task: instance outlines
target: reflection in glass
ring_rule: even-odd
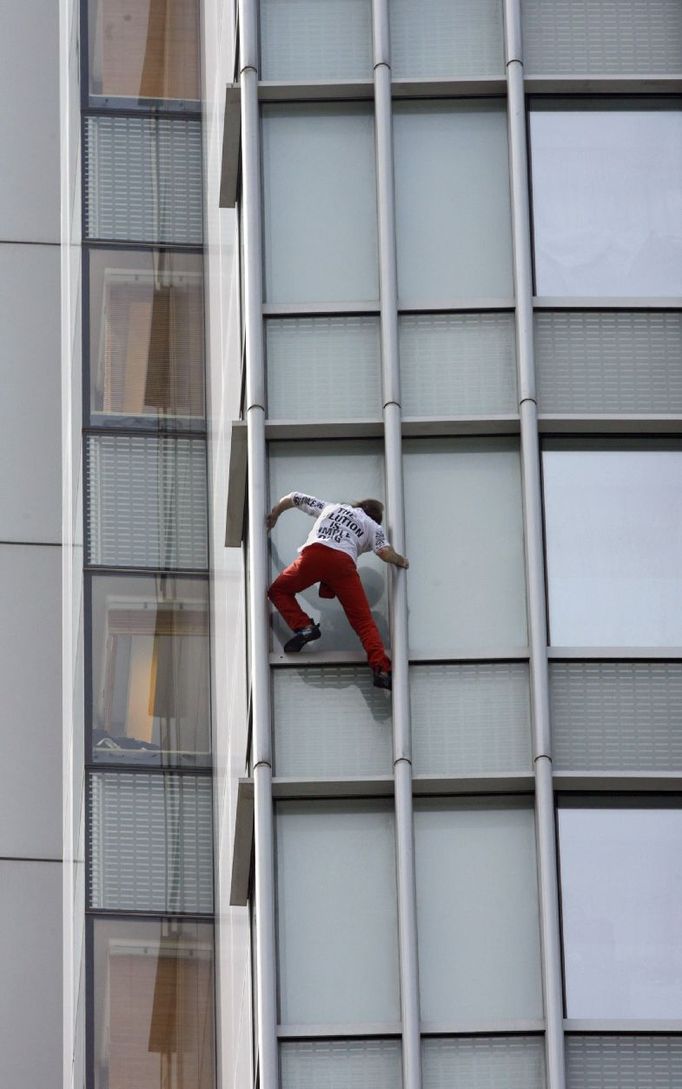
[[[679,922],[679,906],[682,899],[682,811],[678,797],[668,803],[661,800],[651,807],[621,799],[620,805],[599,805],[596,800],[559,806],[559,839],[561,870],[564,955],[566,974],[567,1016],[575,1018],[682,1019],[682,938]]]
[[[89,261],[90,347],[90,422],[98,425],[143,422],[146,426],[154,422],[191,424],[204,418],[204,382],[202,256],[158,251],[124,251],[91,249]]]
[[[682,294],[682,110],[629,108],[625,101],[619,109],[533,109],[530,116],[536,284],[537,294],[553,296],[678,296]]]
[[[117,98],[179,100],[198,100],[200,96],[198,0],[88,0],[90,95]]]
[[[566,646],[669,646],[682,644],[682,583],[678,574],[682,548],[682,448],[670,444],[593,442],[586,450],[556,439],[544,449],[543,464],[551,643]]]
[[[210,744],[208,624],[208,589],[205,581],[182,578],[93,576],[91,618],[93,759],[97,762],[129,762],[158,765],[192,765],[209,763]]]
[[[94,981],[94,1089],[215,1089],[213,973],[214,946],[212,925],[165,919],[159,921],[96,919],[94,925],[93,977]]]

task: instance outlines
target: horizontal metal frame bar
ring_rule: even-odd
[[[334,316],[338,315],[349,316],[371,314],[379,316],[379,306],[378,302],[359,301],[343,302],[324,302],[320,303],[305,301],[298,303],[263,303],[262,308],[263,317],[277,317]]]
[[[682,792],[682,772],[632,772],[600,770],[601,771],[554,771],[553,780],[556,790],[561,791],[589,792],[594,790],[614,792]]]
[[[651,661],[666,660],[676,661],[682,659],[682,647],[575,647],[567,647],[555,646],[548,648],[548,659],[553,660],[573,660],[577,659],[610,661],[615,660],[622,660],[626,661],[637,660]]]
[[[339,1038],[399,1037],[402,1032],[401,1022],[388,1022],[386,1023],[368,1023],[360,1025],[356,1023],[345,1024],[285,1025],[281,1024],[277,1026],[277,1035],[279,1040],[300,1040],[326,1038],[332,1039]]]
[[[604,74],[582,75],[534,74],[530,75],[525,73],[524,88],[528,94],[564,94],[651,94],[656,95],[679,92],[682,88],[682,74],[673,73],[669,75],[651,74],[630,74],[608,75]]]
[[[543,1033],[545,1028],[544,1020],[537,1019],[521,1020],[512,1020],[471,1021],[459,1020],[440,1022],[422,1022],[420,1028],[422,1036],[445,1036],[449,1037],[464,1036],[498,1036],[539,1035]],[[356,1039],[378,1037],[394,1037],[400,1035],[401,1027],[399,1023],[383,1023],[351,1024],[277,1025],[277,1035],[280,1040],[291,1040],[351,1038]]]
[[[568,415],[539,413],[538,426],[541,434],[621,434],[666,434],[682,432],[682,416],[670,414],[654,414],[645,416],[634,414],[595,415],[591,416],[572,414]]]
[[[642,309],[647,310],[665,310],[676,311],[682,308],[682,297],[675,296],[665,297],[591,296],[533,296],[533,308],[539,310],[549,309],[554,310],[617,310],[629,311]]]
[[[265,424],[265,438],[270,441],[307,439],[312,440],[330,438],[381,438],[383,434],[383,421],[379,418],[306,422],[285,420],[267,420]]]
[[[520,430],[520,420],[518,414],[500,415],[455,416],[439,418],[433,417],[404,417],[402,421],[402,435],[406,437],[417,437],[518,434]],[[358,419],[305,421],[268,419],[265,425],[266,439],[270,441],[309,440],[336,438],[382,438],[384,433],[383,421],[379,418],[371,419]]]
[[[275,775],[273,779],[273,798],[281,800],[309,799],[313,798],[326,799],[389,797],[394,793],[394,775],[363,777],[330,777],[326,778],[300,777],[279,777]],[[507,774],[477,774],[448,777],[440,775],[413,775],[413,789],[415,796],[423,797],[444,796],[465,796],[474,795],[479,798],[495,795],[531,795],[534,790],[534,775],[529,772],[511,772]]]
[[[650,1020],[646,1019],[630,1020],[590,1020],[566,1018],[563,1023],[566,1033],[609,1034],[662,1034],[677,1035],[682,1034],[682,1020]]]
[[[163,776],[184,776],[210,778],[212,781],[214,771],[212,763],[196,766],[145,765],[141,762],[129,765],[121,761],[113,763],[86,761],[84,767],[85,772],[88,779],[93,775],[111,773],[127,773]],[[130,750],[134,752],[142,750]]]
[[[81,118],[104,116],[109,117],[131,117],[150,120],[167,120],[171,121],[186,120],[202,121],[201,102],[194,100],[196,104],[192,107],[179,106],[175,108],[166,109],[165,104],[168,100],[149,100],[146,104],[137,106],[134,104],[135,100],[129,98],[119,105],[99,105],[89,104],[85,105],[81,112]]]
[[[91,919],[100,918],[110,920],[115,919],[135,921],[162,921],[171,920],[184,923],[193,921],[206,924],[212,924],[215,919],[215,913],[201,913],[193,912],[185,914],[176,912],[132,911],[128,909],[119,911],[114,909],[90,908],[85,906],[85,916]]]
[[[525,661],[529,658],[529,648],[519,648],[499,647],[501,648],[473,651],[464,648],[456,654],[450,653],[439,657],[432,654],[411,652],[409,660],[411,664],[458,664],[472,662]],[[348,651],[330,651],[314,650],[306,653],[303,659],[300,654],[287,655],[282,652],[271,652],[269,658],[270,666],[298,668],[309,666],[334,665],[366,665],[366,657],[362,652]]]
[[[414,314],[443,314],[453,312],[513,312],[515,305],[514,297],[481,297],[477,296],[435,300],[426,304],[399,303],[398,310],[399,315]],[[349,316],[367,314],[379,316],[378,304],[373,302],[316,302],[303,301],[295,303],[263,303],[262,310],[264,317],[320,316],[335,315]]]

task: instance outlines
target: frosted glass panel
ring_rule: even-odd
[[[632,799],[620,798],[620,803],[605,805],[598,799],[584,799],[578,804],[565,802],[559,806],[559,840],[567,1017],[575,1018],[682,1019],[682,937],[679,924],[679,907],[682,897],[682,812],[679,796],[659,799],[652,806],[634,804]]]
[[[584,109],[532,109],[530,119],[536,282],[537,294],[553,296],[682,296],[682,111],[650,108],[589,108]]]
[[[381,443],[369,441],[347,442],[277,442],[269,444],[270,462],[270,503],[295,490],[333,501],[350,501],[367,497],[384,498],[383,451]],[[347,621],[338,601],[319,599],[316,585],[298,596],[303,609],[321,623],[322,638],[304,649],[303,655],[311,660],[317,650],[363,651],[359,641]],[[313,525],[313,518],[293,509],[282,516],[271,534],[271,578],[294,560]],[[386,582],[386,564],[369,552],[359,559],[359,570],[375,621],[386,645],[389,639]],[[277,650],[290,636],[290,631],[277,614],[272,613],[273,641]]]
[[[542,1037],[528,1036],[497,1037],[423,1038],[422,1043],[422,1067],[423,1089],[545,1089],[544,1041]]]
[[[682,1084],[682,1037],[659,1035],[570,1035],[566,1035],[566,1061],[567,1089],[629,1089],[675,1089]]]
[[[265,273],[266,298],[270,302],[376,301],[378,297],[377,238],[373,116],[369,107],[364,104],[263,106],[262,115]]]
[[[372,316],[334,316],[317,318],[271,319],[266,322],[268,416],[274,419],[301,420],[328,420],[365,418],[380,419],[382,411],[380,364],[379,318]]]
[[[526,626],[520,467],[517,441],[505,439],[459,439],[409,440],[404,443],[404,474],[407,544],[410,569],[407,575],[410,651],[450,658],[465,650],[526,646]]]
[[[662,646],[682,644],[682,583],[679,577],[679,560],[682,549],[682,447],[661,443],[592,443],[583,450],[559,440],[547,445],[543,458],[551,642],[556,645],[623,646]]]
[[[372,47],[371,0],[260,0],[261,36],[261,78],[265,80],[299,81],[303,80],[372,79]]]
[[[402,1086],[401,1047],[398,1040],[357,1039],[345,1040],[334,1040],[283,1042],[280,1046],[281,1085],[283,1089],[382,1089],[398,1089]]]
[[[415,665],[410,670],[411,712],[414,772],[420,774],[462,775],[531,770],[530,719],[530,702],[528,666],[520,662]]]
[[[348,802],[278,803],[276,817],[280,1015],[282,1024],[314,1024],[392,1022],[399,1020],[399,1001],[393,815],[390,803]]]
[[[478,100],[463,102],[405,102],[394,105],[394,128],[398,280],[401,304],[446,304],[454,298],[505,297],[512,296],[511,231],[506,114],[503,106]]]
[[[392,774],[392,748],[391,703],[382,691],[373,687],[371,672],[364,667],[342,666],[310,666],[300,669],[277,669],[272,672],[273,687],[275,774],[279,776],[325,777],[383,775]]]
[[[512,313],[478,313],[474,314],[437,314],[403,315],[399,318],[399,333],[401,396],[404,416],[440,416],[513,413],[517,411],[515,342],[514,321]]]
[[[419,0],[389,0],[392,73],[394,77],[468,77],[503,76],[504,70],[502,0]]]
[[[415,803],[415,835],[421,1012],[423,1022],[441,1022],[456,1019],[513,1019],[542,1017],[538,907],[533,810],[527,803],[508,798],[491,803],[440,799]]]

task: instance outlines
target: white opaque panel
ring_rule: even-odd
[[[261,79],[299,82],[303,80],[372,79],[372,45],[371,0],[260,0]]]
[[[281,1089],[369,1089],[402,1089],[401,1048],[399,1040],[363,1039],[331,1039],[309,1041],[281,1042],[280,1047]]]
[[[535,353],[539,411],[547,413],[592,414],[633,414],[682,413],[682,311],[583,311],[565,310],[561,311],[536,311],[534,317]]]
[[[510,438],[490,439],[431,439],[409,440],[404,443],[404,475],[407,551],[411,566],[407,576],[410,651],[442,657],[457,656],[460,652],[527,645],[520,467],[517,440]]]
[[[309,302],[376,301],[378,297],[377,226],[374,154],[374,124],[371,109],[363,104],[346,103],[342,105],[266,105],[262,111],[263,180],[265,287],[268,303]]]
[[[270,505],[294,490],[325,500],[344,502],[373,497],[383,502],[384,494],[383,448],[379,441],[328,441],[324,442],[274,442],[269,445]],[[305,657],[312,657],[316,650],[361,651],[361,647],[337,600],[320,599],[315,585],[297,596],[302,608],[321,623],[322,639],[304,649]],[[298,510],[284,512],[271,535],[271,578],[294,560],[313,526],[313,519]],[[359,571],[375,621],[386,644],[389,637],[386,565],[371,552],[359,558]],[[278,614],[273,613],[272,623],[275,647],[279,646],[292,635]]]
[[[566,1065],[567,1089],[653,1089],[675,1089],[682,1084],[682,1037],[662,1035],[581,1035],[567,1034],[566,1039]]]
[[[393,77],[479,77],[502,76],[504,71],[502,0],[423,0],[388,0],[391,37],[391,64]]]
[[[631,799],[614,799],[616,804],[604,805],[601,799],[583,799],[579,804],[566,802],[559,806],[559,841],[567,1017],[583,1019],[682,1019],[682,936],[679,925],[682,890],[682,810],[679,796],[670,799],[663,797],[651,805],[637,804]]]
[[[418,774],[462,775],[467,774],[488,774],[531,770],[530,696],[527,664],[522,662],[484,662],[482,663],[413,665],[410,671],[411,716],[414,772]]]
[[[422,1089],[545,1089],[545,1073],[544,1042],[541,1036],[481,1037],[448,1038],[427,1037],[422,1040]]]
[[[395,866],[394,819],[390,802],[279,802],[276,811],[277,891],[280,1021],[284,1024],[352,1024],[396,1022],[399,1018],[399,1000]]]
[[[643,108],[624,101],[619,107],[600,108],[596,100],[580,109],[537,107],[531,111],[530,120],[536,290],[540,296],[681,296],[682,292],[682,110]]]
[[[678,74],[682,68],[682,5],[676,0],[589,0],[524,0],[522,6],[525,67],[529,74],[548,73],[559,75]]]
[[[444,1022],[460,1019],[505,1020],[542,1018],[541,970],[534,820],[532,807],[524,801],[507,798],[495,802],[443,799],[415,802],[415,845],[421,1012],[423,1022]]]
[[[517,412],[515,336],[513,313],[480,313],[470,314],[435,314],[401,315],[399,319],[399,334],[401,401],[404,415],[441,417],[455,415],[511,414]]]
[[[329,420],[367,418],[380,419],[382,409],[379,317],[375,316],[338,316],[267,320],[266,327],[268,417],[272,419],[303,420]]]
[[[107,566],[203,569],[207,566],[206,442],[202,439],[99,434],[88,436],[85,460],[85,486],[88,563]]]
[[[511,225],[506,110],[495,102],[472,99],[467,101],[397,102],[394,109],[394,137],[398,279],[399,298],[402,304],[447,306],[453,299],[484,297],[507,298],[512,296]]]
[[[392,773],[392,749],[391,704],[382,690],[372,687],[372,673],[365,667],[330,666],[297,668],[273,670],[274,771],[277,776],[311,777],[320,778],[348,776],[388,775]]]
[[[682,447],[658,443],[594,442],[580,449],[568,441],[555,440],[545,448],[543,457],[550,633],[554,646],[682,646],[682,583],[679,576],[679,562],[682,551]]]

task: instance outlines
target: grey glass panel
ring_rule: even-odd
[[[682,1018],[682,938],[679,925],[679,906],[682,895],[682,813],[678,798],[636,807],[623,798],[620,805],[605,805],[597,799],[585,799],[579,805],[563,803],[559,809],[559,840],[561,867],[562,909],[567,1016],[575,1018]]]
[[[89,785],[89,842],[90,854],[88,907],[98,909],[171,913],[212,913],[213,907],[212,783],[209,776],[201,776],[112,771],[92,773]]]
[[[283,1024],[324,1024],[398,1021],[399,1013],[394,824],[391,803],[351,802],[278,803],[276,812],[280,1017]]]
[[[399,319],[401,397],[404,416],[440,416],[515,413],[517,409],[514,316],[510,313],[478,313],[474,314],[436,314],[402,315]]]
[[[471,663],[459,665],[413,665],[410,671],[411,712],[414,772],[418,774],[462,775],[531,770],[529,677],[526,663],[510,663]]]
[[[304,80],[372,79],[372,33],[370,0],[261,0],[260,13],[262,79],[300,82]]]
[[[379,419],[382,410],[379,318],[374,316],[332,316],[317,318],[269,319],[266,324],[268,414],[270,418],[296,420],[325,420],[367,418]]]
[[[93,974],[92,1044],[94,1053],[94,1089],[192,1089],[215,1089],[214,939],[212,925],[174,919],[148,920],[95,919],[94,923]]]
[[[423,1089],[509,1089],[545,1089],[544,1043],[542,1037],[526,1036],[497,1037],[424,1038],[422,1042],[422,1067]]]
[[[127,106],[138,102],[143,105],[145,99],[163,100],[166,107],[174,100],[198,100],[201,96],[199,57],[199,0],[88,0],[90,96],[104,96],[112,106],[124,98]]]
[[[284,1042],[280,1043],[281,1084],[283,1089],[351,1089],[398,1089],[402,1086],[401,1047],[398,1040],[361,1039]]]
[[[503,105],[475,99],[455,102],[398,102],[394,109],[394,128],[398,285],[401,304],[446,306],[453,298],[508,297],[512,296],[511,227],[506,113]]]
[[[550,686],[553,759],[557,769],[574,770],[682,771],[682,662],[646,662],[568,661],[550,663]]]
[[[274,773],[279,776],[324,777],[383,775],[392,774],[392,748],[391,705],[384,692],[373,687],[371,673],[365,666],[309,666],[301,669],[279,669],[273,672],[274,743]]]
[[[412,651],[442,657],[455,656],[466,650],[526,646],[526,626],[521,491],[518,443],[513,439],[433,439],[409,440],[404,443],[404,477],[407,531],[407,553],[411,565],[407,576],[410,646]]]
[[[557,440],[546,448],[543,459],[551,641],[556,645],[623,646],[661,646],[682,644],[682,585],[679,578],[679,559],[682,546],[682,449],[653,442],[649,444],[603,442],[582,450]]]
[[[90,249],[89,264],[90,422],[99,426],[143,423],[148,426],[158,423],[166,427],[201,426],[204,417],[203,264],[201,255],[163,251]]]
[[[537,294],[553,296],[680,296],[682,287],[682,111],[669,109],[616,108],[598,108],[595,102],[592,108],[570,109],[535,108],[530,115],[536,282]]]
[[[100,763],[191,766],[210,763],[209,652],[208,585],[207,581],[159,576],[93,576],[91,584],[91,646],[93,761]]]
[[[503,17],[501,0],[460,0],[456,4],[450,0],[389,0],[392,73],[394,77],[473,77],[504,75],[503,30]]]
[[[378,297],[376,194],[374,159],[374,120],[369,106],[349,103],[342,105],[311,105],[263,106],[262,117],[265,275],[266,298],[270,302],[376,301]]]
[[[90,239],[192,244],[201,245],[203,236],[202,164],[201,122],[196,120],[111,116],[90,116],[86,118],[84,139],[85,235]]]
[[[590,414],[595,413],[682,413],[682,314],[678,312],[632,311],[543,311],[535,313],[535,354],[537,370],[539,407],[541,412]]]
[[[682,1083],[682,1037],[658,1035],[570,1035],[566,1035],[566,1059],[567,1089],[668,1089],[674,1089]]]
[[[542,1017],[535,839],[532,806],[514,798],[480,802],[440,799],[415,802],[415,843],[421,1011],[423,1022],[440,1022],[458,1019],[507,1019]]]
[[[525,66],[529,74],[545,73],[560,74],[679,74],[682,64],[682,8],[677,0],[618,0],[615,4],[606,0],[583,0],[578,4],[571,0],[524,0],[522,7]]]
[[[276,442],[269,445],[270,493],[271,503],[295,490],[331,501],[350,501],[367,497],[384,498],[382,443],[369,441],[345,442],[329,441],[325,442]],[[301,606],[322,624],[322,639],[304,650],[306,656],[312,657],[316,649],[362,651],[357,637],[350,627],[337,600],[320,599],[315,585],[298,596]],[[271,535],[271,576],[293,561],[314,524],[312,519],[298,511],[289,511],[281,517]],[[386,583],[386,564],[369,552],[360,558],[359,571],[377,626],[386,644],[389,637]],[[273,613],[272,624],[275,648],[290,638],[290,631],[278,615]]]
[[[207,566],[206,442],[202,439],[112,435],[88,435],[86,447],[85,482],[88,563],[109,566],[202,569]]]

